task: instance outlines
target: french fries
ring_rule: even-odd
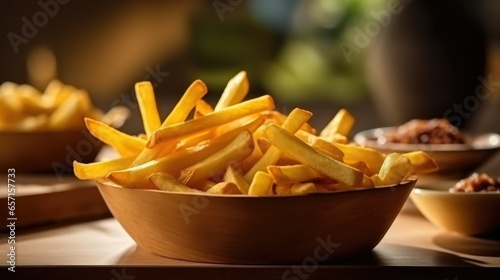
[[[88,117],[116,127],[120,126],[128,116],[129,110],[124,107],[116,107],[105,113],[100,109],[93,105],[87,91],[64,84],[57,80],[53,80],[48,85],[43,93],[29,85],[23,84],[19,85],[11,82],[5,82],[0,85],[0,130],[5,131],[56,131],[81,130],[85,128],[84,118]]]
[[[275,110],[272,96],[266,95],[244,101],[249,88],[246,72],[242,71],[230,79],[219,100],[214,107],[203,99],[207,91],[206,85],[199,79],[192,83],[167,117],[161,122],[151,85],[145,81],[136,84],[137,95],[145,132],[139,136],[128,135],[115,129],[105,122],[86,118],[85,123],[93,135],[116,150],[122,156],[116,160],[86,164],[74,163],[76,176],[82,180],[105,179],[126,188],[156,189],[169,192],[186,192],[199,194],[268,196],[273,195],[302,195],[378,187],[397,184],[408,179],[411,175],[436,171],[438,167],[430,155],[420,151],[403,154],[396,153],[386,154],[350,143],[348,138],[355,122],[354,117],[345,109],[340,110],[319,134],[308,122],[312,116],[311,112],[297,108],[287,115]],[[54,82],[49,85],[43,106],[29,105],[31,111],[43,111],[62,99],[67,99],[62,92],[60,83]],[[21,101],[12,99],[8,105],[0,99],[0,108],[7,108],[12,111],[22,110]],[[16,85],[4,84],[3,88],[7,95]],[[81,102],[76,102],[72,107],[84,110]],[[32,96],[31,89],[25,88],[26,96]],[[32,118],[31,123],[39,121]]]

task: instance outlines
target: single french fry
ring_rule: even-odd
[[[225,170],[231,164],[237,163],[249,155],[250,155],[254,147],[253,141],[251,133],[245,130],[238,135],[228,146],[215,153],[203,160],[193,165],[182,170],[179,176],[179,181],[189,186],[196,186],[196,184],[202,180],[213,176]]]
[[[318,192],[314,183],[310,182],[306,182],[308,183],[295,183],[291,188],[291,194],[296,195],[301,195]]]
[[[145,132],[148,137],[156,130],[161,127],[161,122],[156,102],[155,93],[151,82],[147,81],[143,81],[135,84],[135,90],[138,103],[144,126]]]
[[[185,122],[158,129],[151,137],[147,145],[148,148],[152,148],[165,142],[177,141],[179,139],[220,125],[225,124],[243,117],[261,112],[265,110],[270,110],[274,108],[274,100],[268,95],[259,97],[230,106],[208,115],[201,118],[189,120]]]
[[[269,142],[286,154],[300,162],[305,164],[331,178],[345,185],[350,188],[355,188],[361,185],[363,178],[363,173],[358,170],[319,152],[282,128],[273,124],[269,124],[264,130],[264,136]]]
[[[234,183],[230,182],[221,182],[214,185],[214,186],[207,190],[207,193],[216,194],[242,194],[238,187]]]
[[[272,176],[275,183],[279,185],[286,184],[291,184],[304,182],[316,180],[325,177],[324,175],[317,171],[303,164],[297,164],[299,165],[279,166],[268,166],[267,169],[268,173]]]
[[[277,124],[281,126],[288,116],[284,114],[274,110],[270,111],[265,111],[261,113],[268,121]],[[308,122],[304,123],[300,129],[308,133],[314,134],[316,133],[316,129],[312,127]]]
[[[125,157],[130,156],[138,155],[145,146],[146,142],[144,139],[126,134],[115,129],[99,121],[88,118],[85,118],[85,122],[90,133],[95,137],[104,143],[114,148],[120,155]]]
[[[201,99],[207,92],[207,88],[203,81],[199,80],[195,80],[188,88],[181,98],[177,103],[163,123],[160,127],[164,127],[175,124],[185,121],[191,111],[198,103]]]
[[[338,148],[330,142],[327,141],[321,138],[315,138],[311,144],[312,147],[339,161],[343,161],[344,153]]]
[[[273,165],[277,163],[282,153],[278,148],[274,147],[270,147],[257,162],[244,176],[245,180],[252,182],[253,178],[258,171],[266,171],[267,166]],[[293,134],[302,127],[302,125],[308,121],[312,115],[311,112],[296,108],[289,115],[282,125],[283,129]]]
[[[385,155],[378,151],[373,149],[352,144],[348,144],[334,143],[335,146],[341,150],[344,154],[344,162],[352,164],[361,161],[365,162],[372,174],[376,174],[380,172],[379,171],[385,159]]]
[[[386,157],[378,175],[384,185],[398,184],[408,178],[413,172],[413,167],[409,159],[401,154],[397,153],[389,153]]]
[[[373,188],[375,187],[375,183],[372,179],[372,178],[366,175],[364,175],[363,178],[362,184],[362,188]]]
[[[102,179],[106,177],[109,173],[118,170],[126,168],[131,164],[134,159],[134,156],[127,157],[123,157],[116,159],[105,161],[95,162],[86,164],[75,161],[73,163],[74,174],[78,178],[82,180],[89,180]]]
[[[404,152],[403,156],[407,157],[410,161],[414,169],[415,174],[422,174],[434,172],[438,170],[439,170],[439,168],[434,158],[433,158],[427,153],[423,151],[413,151],[415,152],[405,153]]]
[[[248,194],[249,189],[250,185],[249,184],[243,177],[243,175],[238,172],[234,170],[232,166],[229,166],[226,171],[224,175],[223,181],[226,182],[234,183],[242,194]]]
[[[194,189],[190,188],[184,185],[179,182],[171,175],[165,172],[159,172],[153,174],[148,177],[148,179],[152,184],[155,187],[160,190],[171,192],[176,192],[197,193],[202,193],[204,192]]]
[[[212,106],[208,103],[202,99],[201,99],[196,102],[194,117],[195,119],[200,118],[209,114],[213,112],[214,110]]]
[[[273,178],[268,174],[262,171],[258,171],[253,178],[253,180],[250,185],[248,193],[249,195],[264,196],[271,195],[272,193],[272,189],[274,182],[273,183]]]
[[[229,106],[239,103],[244,99],[248,92],[249,88],[249,82],[247,78],[247,74],[246,71],[241,71],[236,75],[231,79],[230,79],[226,87],[214,109],[214,111],[218,111]]]
[[[353,116],[345,109],[340,109],[337,113],[332,119],[325,127],[320,133],[320,137],[324,137],[328,139],[330,137],[337,133],[346,136],[348,136],[352,129],[354,125],[355,120]]]

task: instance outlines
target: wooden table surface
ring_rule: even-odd
[[[420,215],[409,200],[382,241],[370,254],[353,260],[311,267],[311,273],[303,274],[283,274],[287,271],[293,269],[293,265],[229,265],[196,263],[166,258],[150,254],[137,246],[114,218],[108,218],[87,222],[21,232],[16,235],[16,276],[33,277],[39,279],[152,279],[157,277],[161,279],[344,279],[422,279],[424,276],[429,279],[497,279],[494,275],[500,273],[500,241],[467,237],[442,231],[431,224]],[[12,272],[7,271],[6,261],[8,249],[5,236],[3,236],[0,247],[2,263],[2,273],[12,277]]]

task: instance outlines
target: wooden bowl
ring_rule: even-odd
[[[414,188],[410,196],[411,200],[424,216],[432,223],[443,229],[460,233],[467,235],[477,235],[500,234],[500,219],[497,217],[500,212],[500,192],[462,193],[451,193],[447,190],[457,182],[454,180],[447,180],[433,183],[428,183]]]
[[[77,160],[81,162],[90,162],[94,160],[99,151],[102,147],[102,143],[96,139],[85,129],[81,130],[67,131],[60,131],[6,132],[0,132],[0,153],[1,157],[0,166],[1,169],[15,168],[17,172],[54,172],[60,175],[67,173],[72,173],[72,164],[73,160]]]
[[[261,197],[238,195],[218,195],[183,193],[174,193],[152,190],[123,188],[106,181],[96,181],[99,190],[113,215],[140,247],[154,254],[172,258],[199,262],[245,264],[299,263],[307,260],[319,262],[351,258],[370,251],[378,244],[392,224],[408,197],[417,180],[415,176],[408,181],[397,185],[377,188],[296,196],[277,196]]]
[[[395,127],[385,127],[358,132],[354,137],[354,142],[360,145],[376,149],[384,153],[398,152],[402,153],[420,150],[427,152],[436,160],[439,170],[428,175],[420,175],[421,178],[426,177],[430,177],[453,178],[457,179],[465,177],[471,172],[485,163],[500,150],[500,135],[493,133],[488,133],[469,135],[470,140],[470,144],[412,144],[390,143],[381,143],[377,142],[378,138],[385,135]]]

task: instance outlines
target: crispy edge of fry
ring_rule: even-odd
[[[389,153],[386,157],[378,175],[384,185],[388,185],[397,184],[403,181],[413,174],[413,166],[408,158],[399,153]]]
[[[253,138],[250,132],[246,130],[244,130],[228,145],[210,156],[199,162],[182,170],[181,171],[178,178],[183,184],[190,186],[196,186],[197,183],[204,179],[214,176],[218,173],[223,172],[230,165],[240,161],[252,153],[254,146]]]
[[[272,189],[274,182],[272,177],[268,174],[262,171],[258,171],[253,178],[253,179],[250,185],[248,193],[250,195],[263,196],[272,195]]]
[[[164,127],[175,124],[185,121],[192,109],[199,103],[201,99],[207,92],[207,87],[203,81],[197,79],[190,85],[181,98],[174,107],[160,127]]]
[[[432,157],[427,153],[423,151],[414,151],[412,152],[402,154],[409,159],[414,169],[415,174],[422,174],[434,172],[440,169],[437,163],[433,157]]]
[[[262,96],[236,104],[222,109],[218,111],[198,119],[192,119],[185,122],[161,128],[154,132],[146,146],[151,148],[166,142],[172,141],[176,141],[180,138],[233,121],[243,117],[264,111],[274,109],[274,102],[271,96],[267,95]]]
[[[161,122],[156,102],[155,94],[154,89],[150,81],[143,81],[135,83],[135,88],[136,96],[138,103],[143,122],[143,126],[148,137],[156,130],[161,127]]]
[[[214,109],[214,112],[218,111],[226,107],[236,104],[240,102],[244,99],[248,92],[249,88],[249,83],[246,71],[241,71],[228,81],[228,82],[221,96]]]
[[[228,182],[234,183],[240,191],[240,193],[244,194],[248,194],[249,189],[250,185],[244,178],[242,174],[234,170],[232,166],[229,166],[226,170],[225,175],[224,173],[223,181]]]
[[[159,190],[170,192],[196,193],[203,193],[203,192],[189,187],[182,184],[182,183],[178,182],[176,178],[169,174],[165,172],[157,172],[159,173],[154,173],[149,176],[148,179],[154,187],[155,187]]]
[[[273,189],[273,194],[278,195],[291,195],[291,189],[292,185],[288,184],[276,184]]]
[[[340,134],[344,136],[348,136],[351,131],[353,127],[355,122],[355,118],[345,109],[340,109],[337,113],[332,119],[324,128],[320,133],[320,137],[328,137],[336,133]]]
[[[110,172],[128,167],[134,159],[134,156],[130,156],[111,160],[97,162],[87,163],[80,163],[74,160],[73,165],[74,173],[76,177],[82,180],[87,180],[104,179]]]
[[[332,143],[339,149],[344,152],[344,162],[354,163],[360,161],[362,161],[366,163],[373,174],[379,173],[379,171],[385,159],[385,154],[373,149],[352,144]]]
[[[305,164],[331,178],[345,185],[350,188],[354,188],[359,187],[362,183],[363,177],[363,173],[358,170],[317,151],[313,148],[296,137],[282,128],[273,124],[268,124],[264,130],[264,135],[266,139],[284,153],[294,158],[298,161]]]
[[[267,171],[267,166],[273,165],[277,163],[282,153],[277,147],[271,146],[255,164],[244,176],[245,180],[252,182],[253,178],[258,171]],[[295,108],[288,116],[281,126],[283,129],[293,134],[300,129],[304,123],[305,123],[312,117],[312,113],[308,111],[297,108]]]
[[[92,135],[104,143],[114,148],[119,154],[123,156],[127,156],[138,155],[145,146],[146,140],[133,136],[126,134],[99,121],[89,118],[85,118],[85,122],[88,129]]]
[[[288,116],[284,114],[275,110],[268,110],[270,111],[265,111],[261,113],[269,122],[275,123],[281,126],[286,119],[287,117]],[[300,129],[306,132],[311,134],[315,134],[316,133],[316,129],[306,122],[307,123],[304,123]]]
[[[226,195],[237,194],[242,194],[240,190],[235,183],[231,182],[219,182],[207,190],[207,193],[216,194],[222,194]]]
[[[312,147],[339,161],[343,161],[344,156],[344,152],[330,142],[327,141],[321,138],[315,138],[311,144]]]
[[[202,99],[200,99],[196,104],[195,108],[194,117],[195,119],[200,118],[207,115],[211,113],[213,113],[214,109],[213,108],[209,103]]]
[[[304,164],[296,164],[298,165],[278,166],[273,165],[267,167],[268,174],[272,176],[274,181],[277,185],[292,184],[310,181],[326,177],[324,175],[317,171]]]

